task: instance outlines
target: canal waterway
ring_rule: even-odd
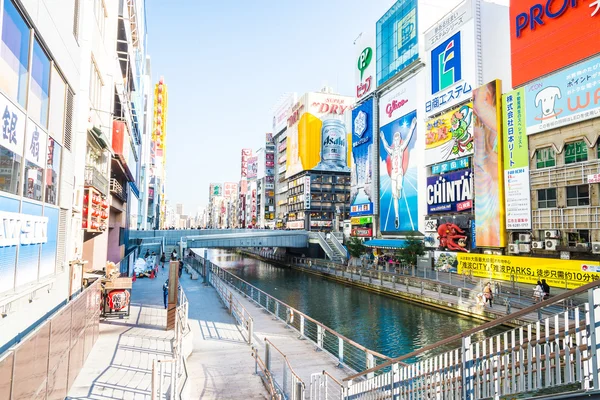
[[[268,263],[223,250],[209,250],[208,255],[211,261],[265,292],[295,308],[349,338],[366,347],[391,357],[397,357],[479,325],[480,321],[379,294],[290,268],[278,267]],[[500,327],[479,335],[475,340],[502,332]],[[455,348],[459,343],[446,349]]]

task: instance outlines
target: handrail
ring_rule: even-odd
[[[346,249],[345,248],[338,238],[332,233],[330,235],[330,239],[338,251],[346,257],[347,253]]]
[[[326,254],[330,259],[333,259],[335,254],[334,254],[333,250],[329,245],[326,240],[324,236],[321,232],[316,232],[314,233],[310,232],[309,235],[309,239],[312,235],[312,237],[316,237],[319,242],[320,246],[322,247]]]
[[[304,387],[306,385],[305,384],[301,378],[299,376],[294,370],[291,365],[286,355],[279,349],[274,345],[272,341],[265,337],[264,340],[272,346],[278,352],[279,352],[284,359],[292,374],[301,382]]]
[[[446,345],[472,335],[478,332],[502,325],[510,321],[573,296],[586,292],[590,289],[600,286],[600,280],[594,281],[575,289],[557,295],[549,299],[525,308],[512,314],[507,315],[462,332],[404,355],[396,358],[390,359],[379,365],[356,374],[344,378],[343,381],[349,381],[361,377],[409,358],[417,356],[432,349]]]
[[[265,384],[269,387],[267,389],[273,400],[274,399],[278,399],[279,397],[271,374],[264,362],[260,357],[256,348],[253,348],[253,357],[254,355],[256,365],[255,368],[259,366],[265,377],[263,380],[263,383],[266,380]]]
[[[215,267],[218,268],[225,273],[231,276],[247,285],[248,287],[252,287],[254,291],[260,292],[267,297],[291,309],[294,313],[302,316],[306,319],[320,326],[327,331],[335,335],[345,341],[351,344],[357,348],[381,359],[390,360],[391,358],[375,351],[367,348],[357,343],[325,325],[305,314],[299,311],[293,307],[284,302],[280,300],[275,298],[267,293],[252,285],[246,281],[218,266],[214,264],[211,264]]]

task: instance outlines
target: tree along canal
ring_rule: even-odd
[[[295,308],[361,345],[391,357],[397,357],[477,326],[483,322],[371,292],[360,288],[346,285],[311,274],[289,268],[283,268],[251,258],[223,250],[208,250],[208,256],[211,261],[265,292]],[[473,340],[478,340],[503,332],[503,328],[495,328],[475,336]],[[461,344],[457,343],[444,349],[449,351]]]

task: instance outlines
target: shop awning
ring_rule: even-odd
[[[380,248],[389,249],[397,249],[402,248],[406,245],[406,241],[401,239],[375,239],[371,240],[364,241],[364,245],[368,247]]]

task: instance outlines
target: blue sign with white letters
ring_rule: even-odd
[[[469,159],[470,158],[466,157],[461,158],[437,164],[431,166],[431,174],[438,174],[452,171],[469,167]]]

